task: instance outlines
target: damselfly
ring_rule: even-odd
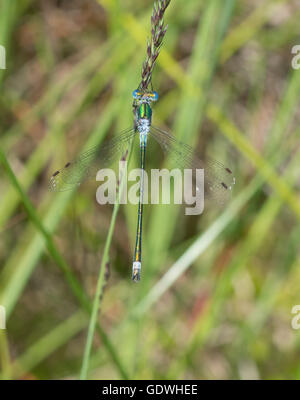
[[[117,159],[125,159],[130,145],[135,136],[139,136],[141,159],[141,169],[140,188],[137,223],[137,229],[135,249],[132,270],[132,281],[139,281],[141,272],[142,230],[143,208],[143,194],[145,163],[145,157],[148,137],[153,138],[173,160],[177,168],[202,169],[204,170],[205,182],[205,192],[218,201],[225,202],[235,182],[232,171],[219,162],[212,159],[206,159],[205,163],[198,158],[190,146],[177,140],[170,134],[152,125],[152,102],[158,101],[158,95],[156,91],[144,92],[136,90],[132,93],[136,107],[136,120],[133,128],[127,129],[115,138],[103,144],[100,148],[96,147],[89,150],[81,155],[76,159],[67,163],[61,170],[57,170],[52,176],[50,180],[50,189],[53,191],[62,191],[70,189],[75,185],[78,185],[88,177],[94,176],[99,168],[99,162],[102,167],[107,166]]]

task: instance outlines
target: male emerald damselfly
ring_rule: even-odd
[[[143,210],[144,182],[145,162],[147,143],[149,138],[155,140],[174,162],[177,168],[194,170],[199,169],[204,170],[204,190],[210,197],[214,198],[219,202],[225,202],[226,198],[230,196],[230,192],[235,181],[232,171],[221,163],[210,158],[203,161],[197,157],[192,147],[178,140],[170,134],[152,125],[152,103],[158,100],[158,94],[154,91],[142,91],[138,89],[133,92],[136,113],[134,127],[128,129],[122,132],[112,140],[104,142],[100,147],[97,146],[83,153],[77,158],[72,161],[66,163],[62,169],[58,170],[51,176],[50,183],[50,190],[55,191],[62,191],[69,190],[82,182],[89,177],[95,177],[97,170],[101,167],[108,166],[114,161],[118,159],[124,160],[128,154],[128,149],[135,137],[139,135],[141,172],[137,224],[136,241],[132,269],[132,280],[136,282],[140,280],[142,256],[142,232]]]

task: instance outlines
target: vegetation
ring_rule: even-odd
[[[152,84],[161,97],[154,108],[154,123],[194,147],[202,159],[208,155],[229,166],[235,173],[236,183],[231,200],[223,207],[208,203],[202,216],[185,216],[180,207],[172,205],[146,205],[143,232],[143,274],[140,284],[133,284],[130,278],[136,226],[136,205],[121,205],[118,209],[97,204],[95,197],[96,182],[92,180],[71,191],[56,194],[48,191],[48,182],[52,173],[82,151],[118,134],[133,123],[131,92],[139,86],[149,32],[153,1],[76,0],[68,1],[3,0],[0,4],[0,44],[6,47],[6,70],[0,70],[1,128],[0,153],[1,174],[0,229],[0,304],[6,307],[7,329],[0,331],[1,379],[61,379],[78,378],[83,366],[82,377],[94,379],[192,379],[299,379],[300,331],[292,328],[292,306],[300,304],[299,281],[300,202],[299,197],[299,129],[300,71],[291,68],[292,46],[300,44],[299,9],[297,1],[279,0],[243,1],[201,0],[171,1],[164,17],[168,27],[152,78]],[[82,361],[95,293],[101,307],[94,312],[95,334],[84,368]],[[156,168],[164,166],[164,155],[154,146],[147,156],[147,166]],[[138,162],[138,153],[133,148],[131,166]],[[100,292],[97,286],[98,275],[101,279]]]

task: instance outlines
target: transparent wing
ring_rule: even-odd
[[[92,176],[95,176],[98,169],[107,167],[113,163],[116,159],[127,159],[129,145],[134,138],[136,134],[135,130],[133,128],[129,128],[116,137],[109,141],[104,142],[100,147],[96,146],[83,153],[77,158],[72,161],[66,163],[62,169],[58,170],[50,177],[49,188],[52,191],[63,191],[70,190],[75,185],[77,186],[86,179]]]
[[[198,158],[193,149],[188,145],[179,141],[172,135],[156,127],[152,126],[150,129],[150,137],[153,137],[160,145],[165,153],[169,156],[175,167],[181,169],[188,168],[193,170],[198,169],[203,169],[204,173],[205,195],[215,200],[219,203],[223,204],[231,197],[231,189],[235,183],[235,179],[231,170],[218,161],[208,158],[204,161]]]

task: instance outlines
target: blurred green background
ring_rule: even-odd
[[[109,275],[102,298],[89,372],[91,379],[247,379],[300,378],[300,331],[291,328],[292,307],[300,303],[299,280],[300,203],[299,196],[299,130],[300,70],[291,69],[292,47],[300,43],[300,2],[296,0],[210,0],[172,0],[164,19],[169,26],[153,77],[154,88],[160,93],[160,99],[154,108],[154,124],[168,130],[197,149],[202,158],[206,153],[232,168],[237,180],[231,200],[224,208],[209,204],[202,216],[186,217],[179,206],[146,205],[143,238],[143,270],[141,283],[135,285],[130,279],[135,236],[137,207],[129,204],[120,208],[110,249]],[[0,44],[6,47],[6,70],[0,70],[1,168],[0,193],[0,304],[7,308],[7,329],[0,332],[1,378],[24,379],[78,379],[89,321],[85,294],[92,302],[112,212],[111,206],[99,206],[95,199],[95,182],[86,182],[79,190],[57,194],[47,191],[51,174],[84,149],[99,144],[132,124],[131,93],[137,87],[145,54],[153,2],[126,0],[0,0]],[[156,151],[147,154],[147,166],[163,167],[163,155]]]

